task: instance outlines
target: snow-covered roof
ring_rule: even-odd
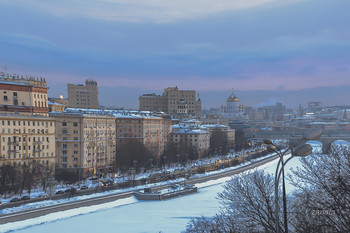
[[[62,104],[55,102],[48,101],[48,104],[51,105],[59,105],[64,106],[64,104]]]
[[[176,131],[173,131],[173,133],[180,134],[207,134],[208,132],[208,131],[200,129],[180,129]]]
[[[141,119],[145,118],[150,119],[162,119],[162,117],[156,116],[154,116],[150,111],[146,111],[126,110],[117,110],[99,109],[95,109],[75,108],[68,108],[63,112],[66,113],[72,113],[91,114],[111,115],[112,115],[117,118],[132,118]]]

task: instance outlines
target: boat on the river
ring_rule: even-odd
[[[172,184],[168,190],[154,191],[153,192],[151,188],[144,188],[144,190],[136,191],[132,192],[137,199],[142,200],[163,200],[193,193],[197,193],[197,187],[188,184],[184,185],[176,184]]]

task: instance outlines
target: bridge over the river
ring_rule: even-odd
[[[253,141],[257,141],[265,139],[284,139],[289,140],[289,144],[296,144],[300,139],[304,133],[306,131],[258,131],[260,132],[256,132],[249,134],[247,134],[249,140]],[[350,130],[339,130],[337,131],[323,131],[323,132],[321,136],[317,141],[321,142],[322,144],[322,152],[325,153],[329,153],[331,148],[332,143],[338,140],[343,140],[349,142],[350,142]]]

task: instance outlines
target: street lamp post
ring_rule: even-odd
[[[278,195],[279,179],[282,174],[283,209],[284,217],[285,233],[288,233],[287,209],[286,200],[285,180],[284,171],[285,166],[292,158],[297,157],[305,157],[312,153],[312,148],[309,144],[305,144],[306,141],[318,139],[322,133],[322,129],[312,129],[307,131],[297,144],[297,146],[293,145],[289,145],[287,149],[283,151],[277,146],[271,142],[272,141],[265,138],[264,143],[271,146],[269,148],[276,153],[279,157],[279,161],[276,167],[275,176],[275,210],[276,228],[276,232],[278,233],[280,232],[279,223],[279,201]],[[291,152],[291,157],[285,161],[284,161],[283,157],[288,153],[286,152]]]
[[[133,172],[134,170],[133,179],[133,183],[135,183],[136,169],[137,160],[133,160],[134,167]]]
[[[177,154],[176,157],[177,157],[178,165],[179,167],[180,163],[179,162],[180,154]]]
[[[166,162],[167,156],[163,156],[164,168],[164,173],[166,173]]]

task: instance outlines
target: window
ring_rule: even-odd
[[[67,122],[62,122],[62,126],[67,126]]]
[[[79,152],[75,150],[74,153],[74,155],[77,155],[78,153]]]
[[[74,140],[78,140],[78,137],[74,137]]]
[[[62,148],[65,149],[67,149],[67,144],[62,144]]]
[[[78,148],[78,144],[74,144],[74,148]]]
[[[6,96],[4,96],[4,101],[8,101],[8,97]]]
[[[73,126],[76,127],[78,126],[78,123],[77,122],[73,122]]]

